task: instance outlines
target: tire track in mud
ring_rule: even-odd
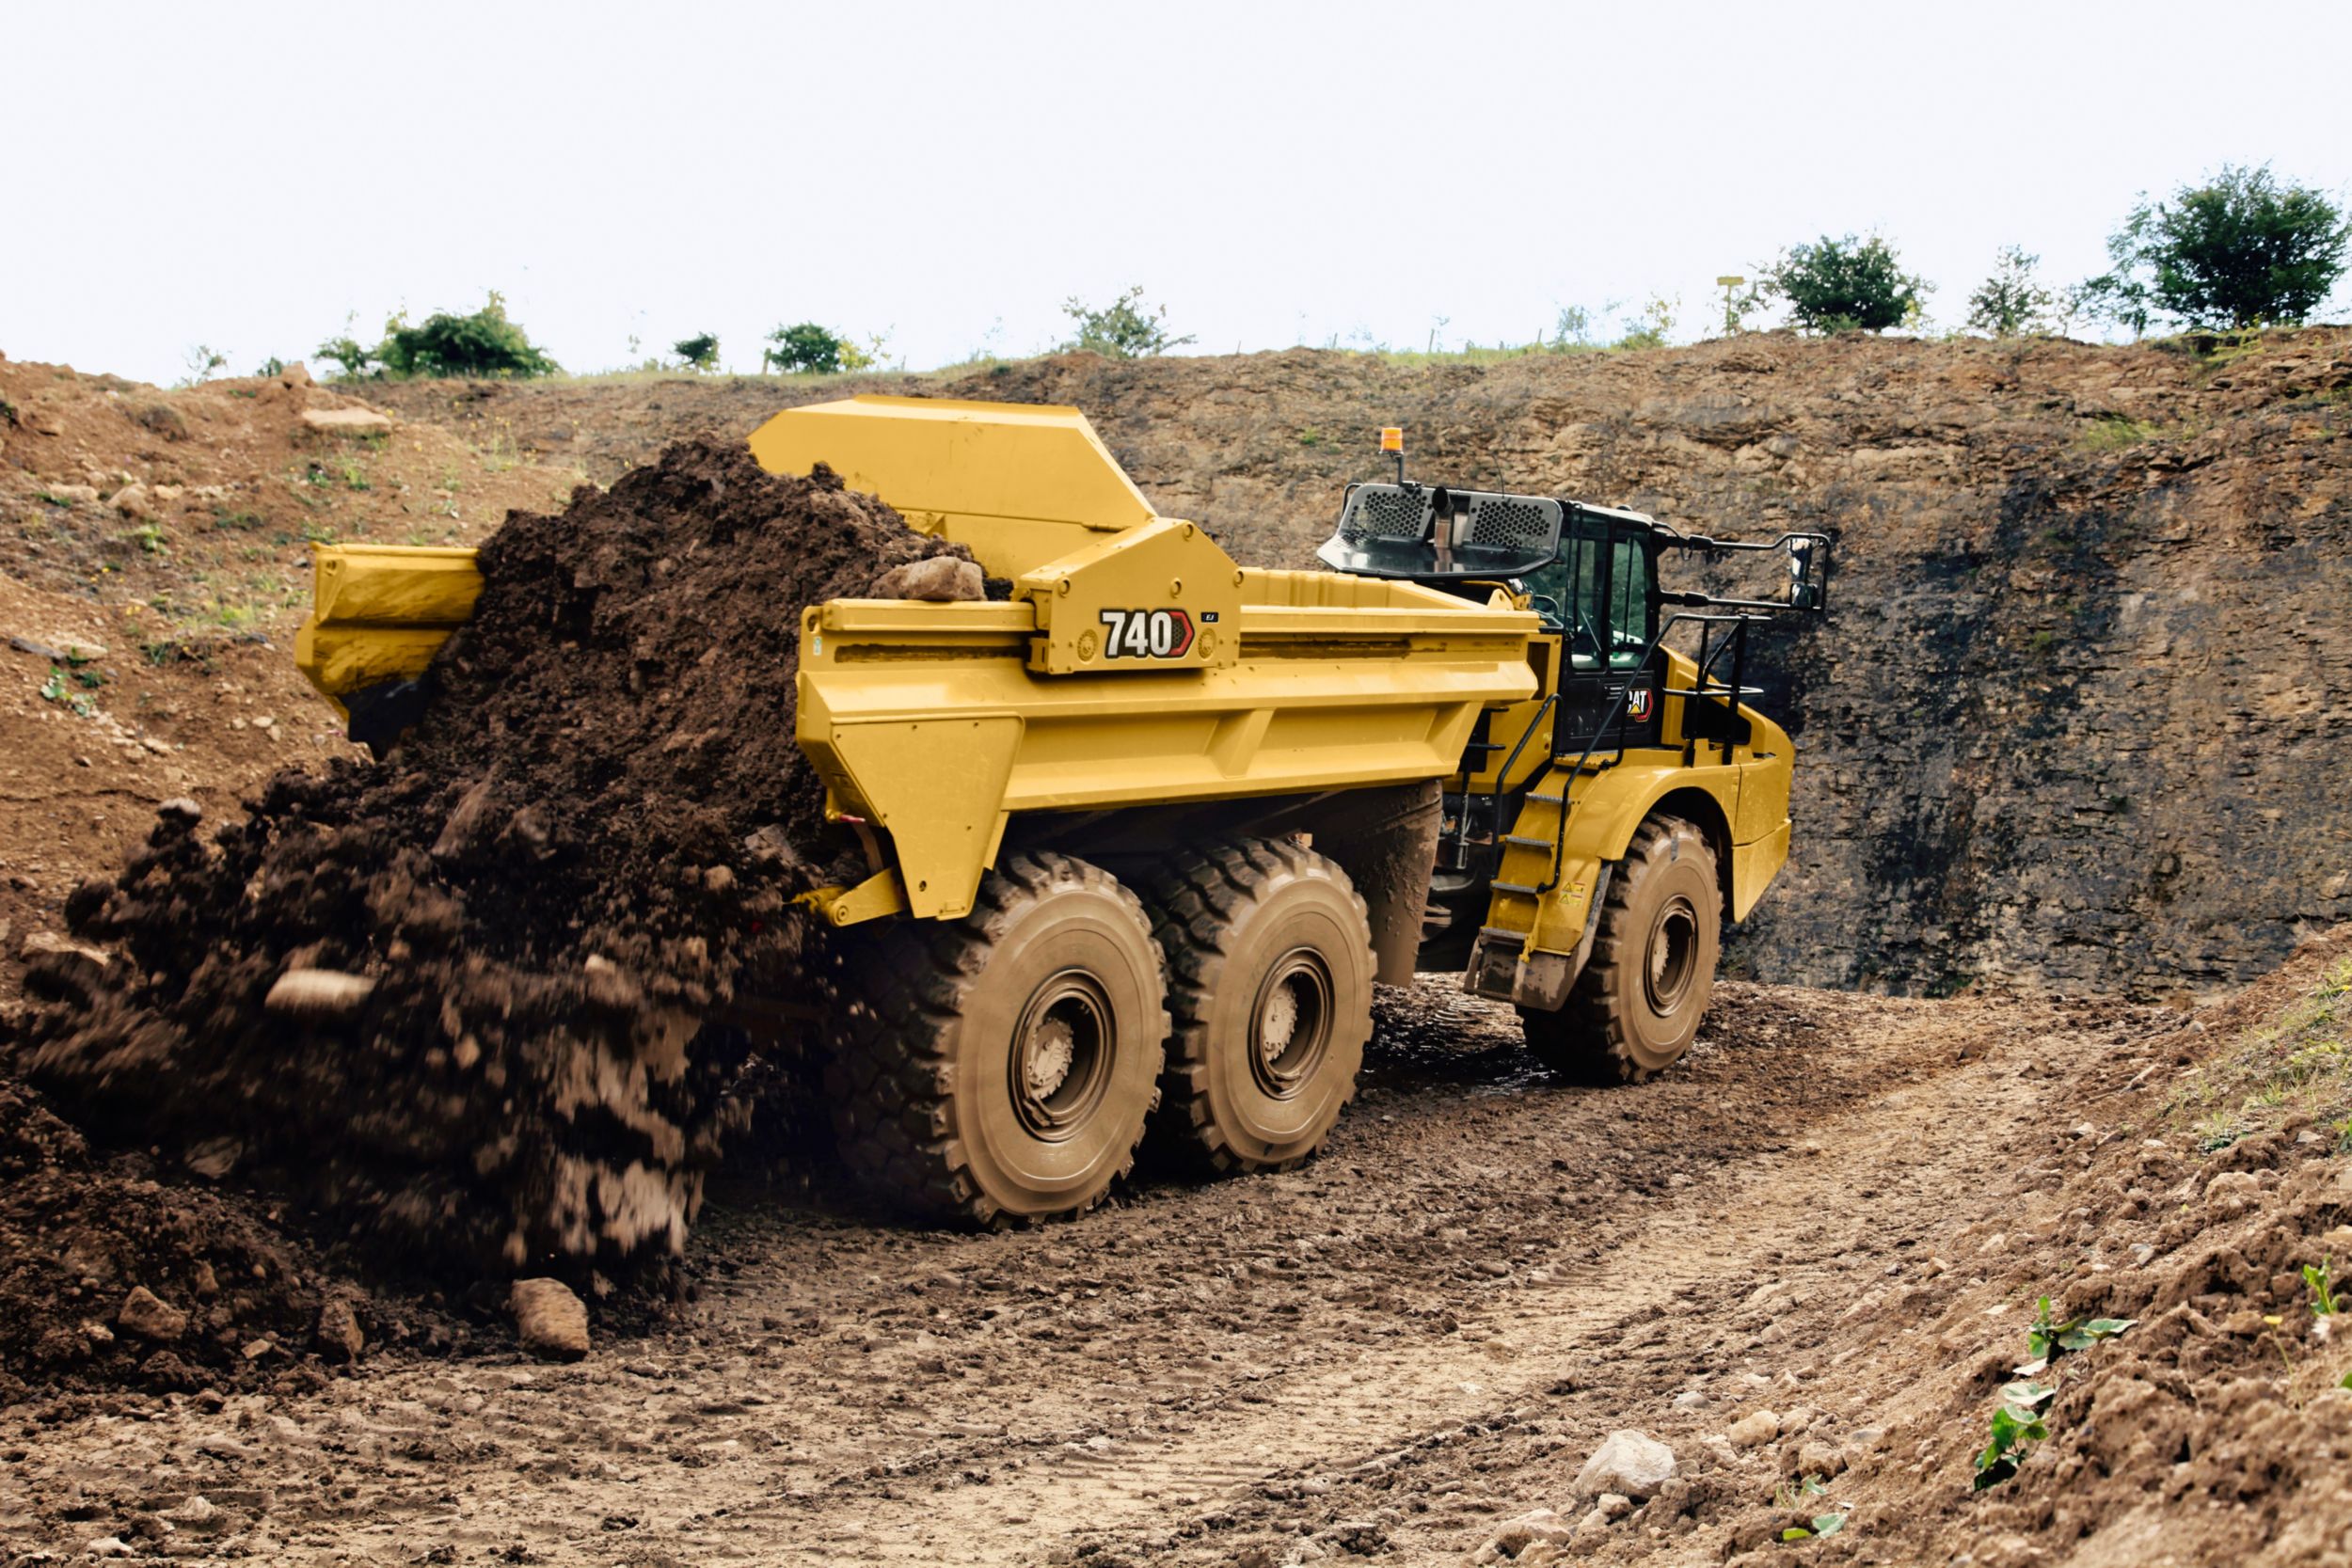
[[[946,1560],[1011,1564],[1037,1560],[1040,1541],[1064,1536],[1165,1531],[1278,1476],[1336,1474],[1406,1449],[1430,1434],[1538,1402],[1567,1362],[1609,1350],[1624,1330],[1652,1319],[1711,1282],[1769,1271],[1801,1280],[1807,1270],[1769,1268],[1791,1253],[1814,1251],[1839,1227],[1823,1219],[1867,1187],[1890,1226],[1952,1209],[1966,1186],[1953,1176],[1982,1164],[2039,1106],[2006,1091],[2021,1044],[2046,1053],[2053,1043],[2042,1026],[2017,1022],[1996,1038],[1967,1041],[1972,1055],[1953,1069],[1803,1129],[1808,1145],[1788,1154],[1761,1156],[1691,1187],[1613,1240],[1601,1260],[1552,1273],[1498,1315],[1491,1338],[1408,1344],[1330,1367],[1270,1377],[1241,1394],[1237,1405],[1189,1431],[1060,1442],[1023,1469],[913,1503],[850,1484],[823,1507],[854,1507],[857,1528],[767,1547],[784,1561],[902,1563]],[[1897,1058],[1958,1052],[1947,1022],[1931,1009],[1901,1022],[1883,1044]],[[815,1523],[803,1510],[735,1509],[735,1523],[771,1517],[787,1536]]]

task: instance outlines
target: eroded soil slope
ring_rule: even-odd
[[[1759,979],[1936,992],[1981,976],[2146,995],[2209,992],[2269,970],[2312,927],[2352,916],[2352,813],[2328,810],[2352,753],[2352,331],[2311,328],[2201,356],[2177,346],[1801,340],[1775,334],[1639,354],[1529,356],[1492,364],[1406,365],[1318,351],[1121,363],[1071,355],[957,377],[385,388],[400,409],[489,442],[614,472],[684,432],[746,433],[783,404],[869,389],[1076,404],[1162,510],[1205,522],[1246,562],[1303,565],[1329,529],[1345,481],[1378,476],[1373,427],[1402,422],[1417,475],[1632,504],[1690,530],[1752,537],[1804,526],[1838,538],[1832,618],[1776,636],[1763,662],[1767,710],[1788,717],[1802,747],[1792,866],[1730,950]]]

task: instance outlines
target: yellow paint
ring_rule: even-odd
[[[792,901],[813,909],[836,928],[906,911],[909,904],[896,870],[887,868],[873,874],[856,886],[830,885],[801,894]]]
[[[749,439],[755,457],[771,472],[803,475],[824,462],[851,488],[881,496],[920,531],[966,545],[991,576],[1013,578],[1089,543],[1089,535],[1120,532],[1153,519],[1155,511],[1108,452],[1083,414],[1070,406],[868,396],[786,410],[763,424]]]

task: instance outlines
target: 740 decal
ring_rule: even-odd
[[[1111,658],[1141,658],[1170,659],[1184,657],[1194,643],[1195,628],[1189,613],[1181,609],[1120,610],[1107,609],[1099,611],[1099,618],[1105,627],[1104,657]]]

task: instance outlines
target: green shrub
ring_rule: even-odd
[[[1094,309],[1073,295],[1066,300],[1062,309],[1076,325],[1076,337],[1059,346],[1063,349],[1092,352],[1107,357],[1122,359],[1156,356],[1198,341],[1192,336],[1172,337],[1166,328],[1167,308],[1163,305],[1151,311],[1141,306],[1143,288],[1137,284],[1105,307]]]
[[[322,341],[314,352],[316,357],[333,362],[340,366],[343,379],[358,379],[366,374],[374,358],[374,351],[347,334]]]
[[[1678,298],[1671,299],[1661,295],[1653,295],[1636,315],[1623,319],[1624,332],[1613,346],[1620,350],[1650,349],[1665,346],[1674,324],[1679,302]]]
[[[464,317],[438,311],[413,328],[400,315],[388,322],[385,338],[372,355],[389,377],[524,378],[556,373],[561,367],[529,341],[522,328],[508,318],[501,294],[492,290],[483,309]]]
[[[835,373],[864,370],[871,367],[874,356],[844,337],[810,321],[777,328],[765,340],[771,346],[762,352],[762,367],[794,374]]]
[[[2195,327],[2241,329],[2306,321],[2344,273],[2352,226],[2344,212],[2317,189],[2280,184],[2265,166],[2249,169],[2227,165],[2208,184],[2180,188],[2169,201],[2151,204],[2143,196],[2107,243],[2111,270],[2083,285],[2087,301],[2098,315],[2142,334],[2158,318]]]
[[[704,332],[677,341],[673,346],[673,351],[691,368],[698,372],[709,372],[718,369],[719,340],[715,334]]]
[[[1994,271],[1970,296],[1967,327],[1996,339],[2014,338],[2048,329],[2058,303],[2056,293],[2041,285],[2034,275],[2040,257],[2012,245],[1999,251]]]
[[[1794,325],[1809,332],[1880,331],[1918,319],[1929,286],[1921,277],[1902,272],[1896,251],[1879,235],[1861,240],[1851,233],[1840,240],[1823,236],[1817,244],[1792,245],[1772,265],[1761,269],[1763,290],[1771,296],[1787,301]]]

